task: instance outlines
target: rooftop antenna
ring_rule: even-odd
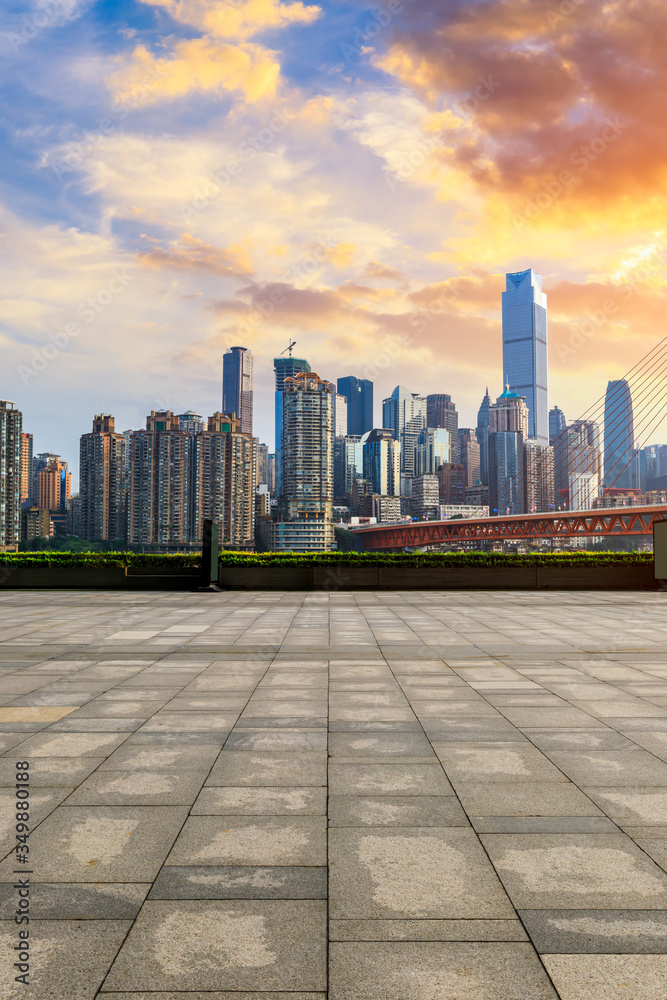
[[[292,350],[295,345],[296,345],[296,341],[292,341],[289,345],[288,348],[284,349],[281,353],[281,355],[285,353],[287,351],[289,352],[289,356],[291,359],[292,355]]]

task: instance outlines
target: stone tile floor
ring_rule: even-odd
[[[665,1000],[667,976],[667,596],[660,593],[202,593],[0,592],[0,997],[38,1000],[223,1000],[555,1000]],[[14,802],[15,762],[30,762],[32,797],[31,985],[14,983],[15,907]]]

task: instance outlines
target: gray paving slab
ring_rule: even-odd
[[[233,990],[324,991],[326,987],[326,903],[315,900],[196,900],[152,900],[144,906],[105,981],[105,989],[113,991],[170,990]]]
[[[360,764],[333,763],[329,766],[329,786],[331,795],[442,795],[453,794],[452,788],[439,764],[378,763]]]
[[[665,954],[667,950],[667,912],[650,910],[561,910],[520,910],[519,915],[537,951],[542,954]]]
[[[300,786],[290,787],[278,787],[227,786],[223,787],[205,787],[199,794],[191,810],[191,815],[265,815],[278,816],[300,815],[321,816],[326,815],[326,789]]]
[[[416,1000],[427,997],[467,1000],[559,1000],[531,944],[522,943],[403,942],[351,943],[335,942],[331,946],[329,997],[333,1000]]]
[[[150,891],[150,899],[306,899],[310,898],[323,899],[327,896],[327,867],[251,866],[164,866]]]
[[[252,786],[324,786],[327,782],[327,751],[285,752],[232,752],[225,750],[220,754],[207,779],[207,785]]]
[[[69,883],[52,884],[32,882],[30,896],[30,908],[31,920],[135,920],[150,888],[151,883],[97,883],[93,884]],[[0,883],[0,920],[14,920],[16,905],[16,891],[11,883]]]
[[[89,805],[192,805],[209,771],[178,771],[170,772],[166,770],[155,772],[149,769],[135,770],[124,769],[117,771],[110,770],[98,771],[89,777],[73,792],[68,800],[68,805],[84,806]]]
[[[444,920],[430,919],[407,920],[377,919],[368,920],[334,919],[330,921],[329,933],[330,941],[469,941],[527,941],[528,937],[519,919],[448,919]]]
[[[168,865],[196,864],[201,865],[326,865],[326,821],[324,817],[301,816],[229,816],[221,817],[217,816],[193,816],[188,819],[167,860]]]
[[[334,827],[363,827],[367,826],[418,827],[435,826],[433,827],[468,826],[468,820],[458,800],[453,795],[387,796],[333,795],[329,799],[329,826]]]
[[[574,954],[570,955],[542,955],[545,966],[562,1000],[622,1000],[627,997],[637,1000],[654,1000],[664,994],[664,985],[667,980],[667,955],[590,955]]]
[[[468,815],[481,816],[600,816],[602,811],[575,784],[567,782],[469,782],[456,781],[453,786]]]

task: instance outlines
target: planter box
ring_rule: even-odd
[[[259,567],[220,566],[218,581],[220,587],[235,590],[308,590],[313,589],[313,567],[309,566],[281,567]]]
[[[594,589],[623,590],[652,590],[656,588],[653,572],[653,565],[651,563],[644,565],[583,567],[537,567],[537,584],[539,589],[581,590]]]
[[[1,570],[7,570],[6,576],[3,571],[0,585],[3,589],[26,588],[48,589],[57,588],[73,588],[119,589],[125,586],[125,567],[104,566],[100,567],[88,566],[75,567],[43,566],[18,567],[2,566]]]
[[[125,589],[143,590],[192,591],[199,586],[201,579],[200,573],[190,574],[179,572],[170,572],[164,573],[157,571],[152,575],[144,567],[144,572],[140,574],[139,572],[127,573],[124,582]]]

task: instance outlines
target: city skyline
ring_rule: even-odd
[[[29,3],[9,4],[1,12],[6,148],[12,152],[0,203],[0,256],[8,292],[1,304],[4,397],[21,400],[38,451],[59,450],[74,467],[80,430],[99,409],[116,413],[123,426],[138,427],[151,408],[210,413],[219,408],[219,358],[236,343],[250,347],[257,362],[255,432],[266,442],[271,430],[271,361],[292,339],[328,378],[352,372],[375,382],[377,399],[385,398],[398,382],[455,396],[462,424],[472,427],[481,383],[499,392],[494,373],[501,367],[498,301],[507,273],[533,266],[553,304],[550,326],[551,395],[568,414],[580,411],[600,382],[621,377],[659,336],[664,299],[663,140],[656,127],[665,92],[654,40],[666,13],[648,0],[644,19],[634,5],[574,4],[568,16],[543,0],[512,5],[511,28],[499,0],[448,3],[431,9],[400,2],[378,13],[350,4],[219,4],[215,1],[126,0],[121,4],[70,0],[37,17]],[[618,73],[607,73],[611,51]]]

